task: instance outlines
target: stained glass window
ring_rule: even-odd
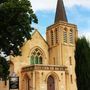
[[[40,51],[37,47],[31,54],[30,60],[31,64],[42,64],[42,54],[41,49]]]

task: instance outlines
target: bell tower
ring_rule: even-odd
[[[58,0],[57,5],[55,17],[54,24],[48,27],[47,28],[46,34],[47,38],[47,40],[49,48],[49,59],[48,63],[51,65],[58,65],[65,66],[67,67],[69,80],[71,83],[70,85],[72,86],[68,88],[70,89],[66,89],[68,90],[78,90],[76,89],[76,85],[75,78],[76,80],[75,71],[75,57],[74,59],[75,44],[78,36],[77,33],[78,35],[77,27],[76,25],[69,23],[68,22],[65,9],[64,5],[63,0]],[[72,88],[75,87],[75,89]]]
[[[50,59],[49,64],[62,65],[66,65],[64,64],[68,61],[67,60],[71,58],[72,59],[74,59],[74,54],[75,44],[77,37],[77,26],[73,24],[68,23],[68,22],[65,9],[63,2],[63,0],[58,0],[57,5],[55,17],[54,24],[48,27],[47,28],[46,34],[47,36],[47,40],[49,47],[49,53]],[[73,60],[70,61],[73,62]]]

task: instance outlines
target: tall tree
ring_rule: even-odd
[[[31,34],[30,33],[33,29],[31,25],[34,21],[34,23],[38,23],[38,21],[35,14],[34,13],[32,9],[32,8],[31,4],[29,0],[1,0],[0,7],[0,51],[5,53],[7,55],[11,55],[9,54],[16,55],[20,55],[20,48],[23,44],[25,41],[26,40],[30,39],[31,38]]]
[[[87,41],[85,37],[81,37],[83,38],[80,38],[77,40],[75,54],[76,65],[76,69],[77,83],[78,90],[90,90],[90,45],[89,41]]]
[[[21,53],[20,49],[23,45],[23,43],[27,40],[31,38],[31,31],[33,30],[32,23],[38,23],[37,17],[36,16],[34,12],[33,11],[31,4],[29,0],[0,0],[0,53],[3,52],[6,56],[11,55],[15,56],[20,55],[21,55]],[[0,56],[1,60],[0,58],[0,74],[1,76],[5,76],[4,78],[6,77],[6,73],[8,76],[8,68],[7,70],[8,66],[6,63],[5,66],[3,62],[5,62],[5,58],[2,58],[2,56]]]

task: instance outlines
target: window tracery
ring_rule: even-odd
[[[37,47],[31,54],[30,60],[31,64],[42,64],[42,53]]]

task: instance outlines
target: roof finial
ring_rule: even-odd
[[[58,0],[57,5],[55,18],[54,24],[55,23],[59,21],[63,21],[68,22],[67,19],[65,10],[63,2],[63,0]]]

